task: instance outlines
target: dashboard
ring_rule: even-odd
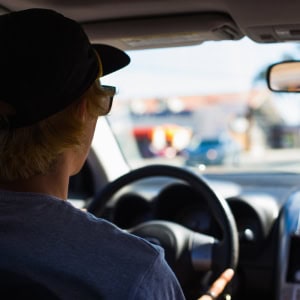
[[[300,299],[295,296],[300,294],[300,190],[298,186],[300,175],[293,173],[278,174],[270,173],[232,173],[228,174],[209,174],[202,176],[212,189],[226,200],[233,214],[237,226],[239,242],[239,259],[236,274],[232,286],[234,299],[280,299]],[[180,180],[166,177],[151,177],[133,183],[119,190],[107,204],[102,216],[122,228],[126,230],[148,221],[157,220],[171,221],[197,232],[220,238],[222,231],[209,209],[207,196],[199,197],[193,187]],[[69,193],[75,197],[81,194],[80,189],[86,190],[83,184],[79,190],[80,185],[76,184],[77,190]],[[87,173],[83,176],[89,184],[90,194],[97,189],[86,177]]]
[[[283,299],[290,299],[283,296],[294,292],[294,286],[298,287],[298,282],[300,283],[300,260],[295,253],[300,251],[300,238],[295,238],[295,233],[300,233],[300,226],[296,221],[300,220],[299,215],[300,207],[300,191],[295,197],[295,189],[300,179],[297,174],[254,174],[244,173],[240,174],[206,175],[205,179],[211,187],[225,198],[233,214],[238,230],[240,252],[237,273],[235,277],[234,292],[238,299],[275,299],[276,295],[281,294]],[[212,215],[207,204],[208,199],[199,196],[191,186],[179,180],[161,177],[163,178],[149,178],[134,183],[119,191],[108,204],[105,211],[105,217],[123,229],[129,229],[141,223],[153,220],[162,220],[174,222],[194,231],[221,238],[221,231],[218,224]],[[294,228],[282,224],[290,224],[293,219]],[[299,268],[295,271],[294,260]],[[275,287],[280,287],[279,294]],[[292,251],[289,245],[291,240]],[[295,200],[299,205],[295,205]]]

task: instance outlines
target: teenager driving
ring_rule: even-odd
[[[174,274],[166,263],[162,249],[153,245],[142,239],[125,232],[108,222],[76,208],[66,201],[70,176],[78,173],[85,161],[89,151],[98,117],[107,114],[111,107],[115,88],[101,85],[99,78],[122,68],[130,62],[129,57],[122,51],[108,45],[92,45],[78,23],[54,11],[43,9],[31,9],[0,16],[0,162],[1,166],[0,171],[0,268],[19,274],[45,287],[59,299],[185,299]],[[217,298],[234,273],[230,270],[223,274],[212,287],[209,293],[200,299]]]

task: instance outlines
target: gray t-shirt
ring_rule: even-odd
[[[174,300],[185,299],[175,276],[165,261],[162,248],[154,246],[142,239],[122,231],[111,223],[75,208],[67,202],[50,196],[32,193],[21,193],[0,191],[0,269],[8,269],[24,275],[45,286],[61,299],[150,299]]]

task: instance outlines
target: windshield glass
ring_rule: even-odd
[[[121,148],[129,163],[133,168],[147,164],[164,163],[195,167],[204,172],[245,171],[257,170],[266,171],[274,170],[283,171],[299,171],[300,149],[300,95],[295,93],[273,93],[268,90],[265,77],[268,66],[279,61],[300,58],[300,46],[296,43],[272,44],[257,44],[245,38],[239,41],[209,42],[196,46],[134,51],[128,52],[131,58],[131,64],[124,70],[103,78],[102,83],[116,85],[118,92],[108,119],[119,142]]]

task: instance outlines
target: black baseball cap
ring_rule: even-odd
[[[0,128],[8,127],[15,128],[30,126],[64,109],[69,105],[80,98],[96,79],[120,69],[127,65],[130,61],[128,55],[123,51],[109,45],[99,44],[92,45],[82,28],[78,23],[52,10],[44,9],[29,9],[21,11],[14,12],[0,16]],[[1,111],[1,104],[8,104],[14,109],[15,113],[4,117]]]

